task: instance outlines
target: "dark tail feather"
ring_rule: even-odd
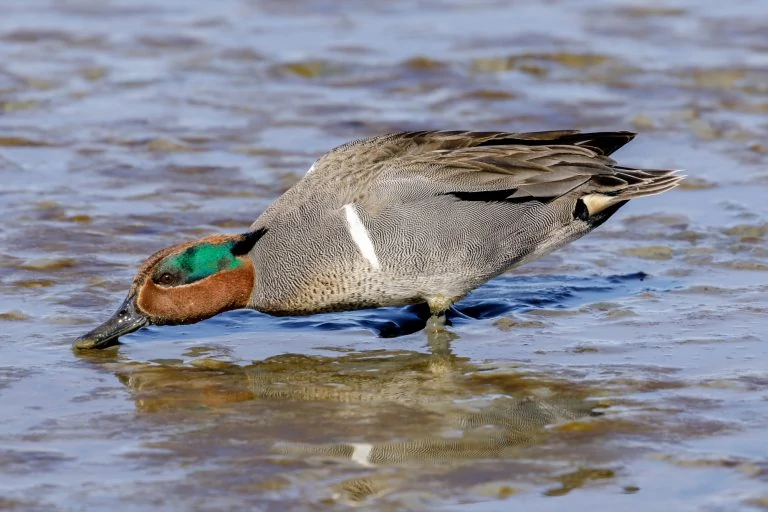
[[[542,132],[533,132],[521,134],[512,134],[508,137],[503,134],[497,137],[486,140],[476,146],[520,145],[535,146],[545,146],[562,145],[583,147],[605,156],[611,154],[632,140],[636,134],[628,131],[581,133],[576,131],[546,131]]]

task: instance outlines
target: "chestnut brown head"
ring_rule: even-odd
[[[78,349],[104,348],[116,344],[118,337],[135,331],[147,325],[173,325],[194,323],[214,316],[225,311],[247,307],[254,284],[254,268],[248,253],[266,231],[264,229],[239,235],[216,235],[166,248],[149,257],[140,268],[123,303],[109,320],[76,340],[72,346]]]

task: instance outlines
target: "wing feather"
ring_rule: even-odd
[[[671,171],[642,170],[619,166],[608,155],[634,138],[631,132],[603,132],[589,133],[567,130],[528,133],[439,131],[404,132],[353,141],[333,149],[316,161],[311,172],[267,209],[251,227],[257,228],[266,225],[277,216],[306,208],[336,209],[355,201],[372,214],[390,205],[450,194],[475,199],[486,197],[498,199],[507,191],[509,201],[549,201],[581,187],[584,193],[617,194],[621,189],[644,188],[644,183],[652,181],[659,190],[673,186],[673,182],[665,178]]]

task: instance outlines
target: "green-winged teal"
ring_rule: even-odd
[[[607,156],[634,138],[630,132],[580,133],[576,131],[555,131],[531,133],[422,131],[391,134],[347,143],[328,152],[314,163],[305,176],[267,209],[244,234],[216,235],[166,248],[151,256],[140,268],[122,305],[111,319],[73,342],[76,349],[101,348],[114,344],[118,337],[150,324],[191,324],[232,309],[250,308],[276,315],[295,315],[427,302],[433,315],[441,315],[458,299],[495,276],[550,252],[582,236],[599,226],[631,199],[663,192],[676,186],[682,177],[669,170],[646,170],[620,166]]]

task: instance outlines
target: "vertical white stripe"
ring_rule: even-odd
[[[311,173],[315,170],[315,164],[313,163],[312,165],[306,173],[307,175]]]
[[[343,206],[345,214],[349,232],[354,242],[357,246],[361,254],[370,264],[375,269],[379,269],[380,265],[373,245],[368,232],[362,222],[358,214],[354,205],[350,203]]]
[[[373,445],[369,443],[350,443],[354,450],[351,456],[352,461],[364,466],[373,466],[368,459],[372,450]]]

